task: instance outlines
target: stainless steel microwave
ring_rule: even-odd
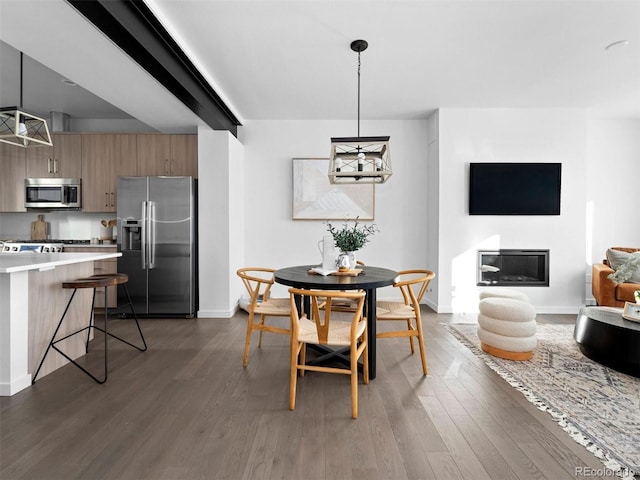
[[[25,208],[58,209],[81,209],[81,178],[27,178],[25,181]]]

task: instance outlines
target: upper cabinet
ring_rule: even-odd
[[[170,165],[171,171],[170,175],[181,176],[187,176],[198,177],[198,171],[197,135],[171,135],[171,150]]]
[[[170,157],[171,153],[170,142],[170,137],[167,135],[157,134],[139,134],[137,138],[139,172],[141,176],[153,176],[170,175]]]
[[[81,210],[93,212],[117,212],[117,176],[137,176],[137,148],[135,135],[101,134],[84,134],[82,139],[83,204]]]
[[[139,175],[144,176],[190,176],[197,177],[197,135],[192,135],[137,134],[138,159]]]
[[[82,135],[78,134],[59,134],[52,134],[53,147],[49,147],[45,146],[26,149],[26,177],[30,177],[40,178],[47,177],[70,178],[81,178],[82,174]]]
[[[0,143],[0,167],[2,170],[0,177],[0,212],[24,212],[25,194],[24,181],[26,174],[25,158],[27,149],[1,142]]]
[[[139,134],[117,134],[67,133],[52,134],[53,147],[35,147],[26,149],[0,142],[0,164],[2,171],[0,178],[0,212],[24,212],[24,178],[58,177],[82,179],[82,210],[89,212],[117,212],[117,176],[197,176],[198,165],[197,135]]]

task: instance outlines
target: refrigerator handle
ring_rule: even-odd
[[[148,235],[148,247],[149,251],[148,258],[148,269],[155,269],[155,249],[156,245],[155,243],[156,239],[155,230],[156,230],[155,213],[156,202],[152,201],[147,202],[149,203],[148,211],[149,219],[148,226],[149,224]]]
[[[142,201],[141,220],[141,269],[147,269],[147,238],[148,234],[147,229],[147,201]]]

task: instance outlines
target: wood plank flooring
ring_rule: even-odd
[[[378,341],[378,375],[369,385],[359,384],[359,419],[351,420],[349,376],[308,373],[298,383],[296,411],[288,411],[288,337],[266,333],[259,349],[255,333],[248,368],[241,367],[247,314],[241,312],[231,319],[142,320],[142,326],[150,349],[143,354],[117,342],[109,343],[109,379],[105,385],[96,384],[71,364],[38,380],[36,385],[14,396],[0,398],[0,476],[3,480],[136,479],[491,479],[573,479],[582,477],[607,478],[602,464],[558,427],[548,414],[539,411],[456,340],[439,323],[474,322],[475,316],[437,314],[425,308],[424,313],[429,376],[423,378],[418,354],[411,356],[407,339],[383,339]],[[131,320],[110,321],[110,330],[123,336],[134,332]],[[538,322],[573,323],[575,316],[538,316]],[[99,359],[91,352],[86,360],[99,366]]]

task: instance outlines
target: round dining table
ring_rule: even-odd
[[[399,275],[397,271],[379,267],[369,266],[358,266],[362,270],[357,276],[337,275],[322,275],[309,272],[311,268],[317,267],[317,265],[300,265],[279,269],[274,272],[274,279],[276,283],[302,289],[337,290],[357,290],[361,289],[366,292],[365,307],[365,314],[367,318],[367,330],[369,375],[370,379],[376,378],[376,292],[377,288],[393,285]],[[307,302],[304,306],[305,312],[309,313],[309,306]]]

